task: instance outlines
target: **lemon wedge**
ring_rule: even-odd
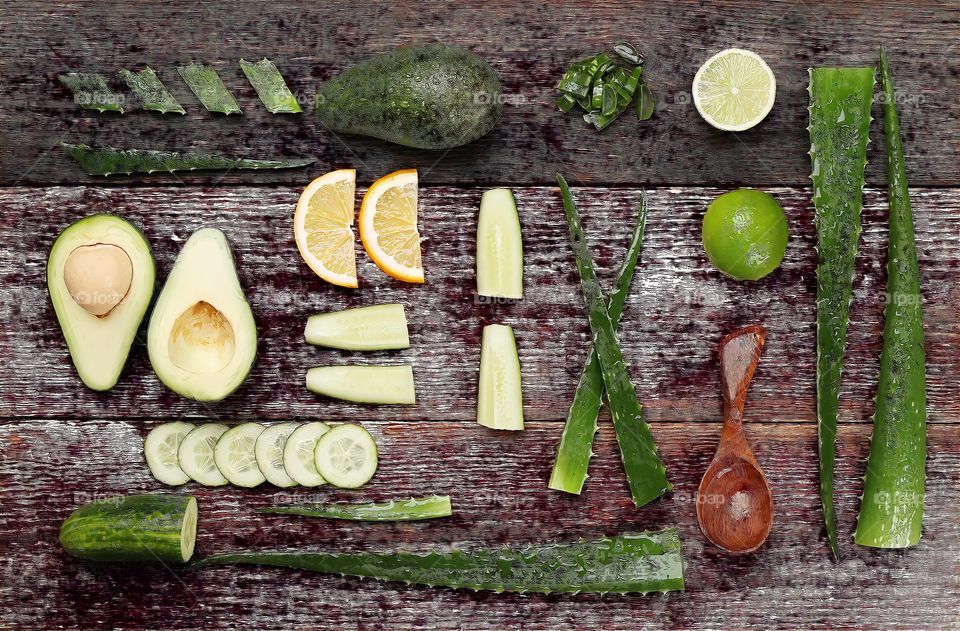
[[[294,220],[295,239],[301,255],[312,270],[323,279],[335,285],[353,288],[358,287],[355,256],[354,217],[354,199],[356,175],[356,169],[343,169],[328,173],[312,181],[301,194],[296,209]]]
[[[359,221],[360,236],[368,255],[389,276],[409,283],[424,283],[424,275],[420,245],[420,235],[417,228],[418,212],[418,176],[415,168],[394,172],[379,179],[371,185],[362,200]]]

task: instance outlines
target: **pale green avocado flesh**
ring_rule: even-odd
[[[226,397],[242,384],[251,370],[257,350],[257,331],[252,312],[238,280],[230,247],[223,233],[215,229],[206,228],[195,232],[184,245],[156,302],[148,329],[148,353],[155,373],[166,386],[185,397],[201,401],[218,401]]]

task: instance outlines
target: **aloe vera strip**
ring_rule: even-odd
[[[185,114],[185,110],[167,89],[151,67],[147,67],[135,73],[127,69],[121,69],[119,73],[140,103],[145,109],[162,113],[174,113]]]
[[[192,567],[245,564],[264,565],[422,585],[501,592],[576,593],[637,593],[662,592],[684,589],[682,551],[678,531],[672,528],[656,532],[628,534],[577,543],[531,545],[523,547],[423,553],[330,553],[291,551],[244,552],[211,556],[194,563]]]
[[[239,63],[243,72],[257,93],[261,101],[270,113],[300,113],[301,109],[296,99],[287,86],[276,65],[268,59],[265,58],[257,62],[252,62],[241,59]]]
[[[659,497],[671,488],[661,461],[625,364],[612,321],[598,281],[577,210],[567,183],[559,174],[558,181],[563,199],[564,208],[588,313],[588,317],[599,362],[616,435],[634,503],[641,506]]]
[[[593,454],[592,450],[593,440],[598,427],[597,420],[602,403],[603,377],[595,348],[591,348],[586,364],[582,372],[566,421],[548,486],[552,489],[579,495],[588,476],[589,461]],[[646,221],[647,205],[646,193],[642,193],[636,223],[626,255],[617,275],[614,292],[610,295],[607,310],[614,328],[618,326],[629,291],[642,244]]]
[[[855,541],[859,545],[884,548],[901,548],[916,545],[921,537],[925,479],[926,423],[925,363],[922,300],[913,222],[894,85],[886,53],[881,50],[881,68],[885,142],[889,199],[889,237],[887,271],[887,298],[873,432]]]
[[[303,167],[314,163],[315,159],[272,159],[264,160],[236,158],[204,154],[192,154],[135,149],[94,148],[81,144],[60,143],[67,154],[76,161],[87,174],[106,176],[116,174],[146,173],[202,170],[265,169],[282,169]]]
[[[124,96],[112,91],[107,84],[103,75],[94,73],[66,73],[58,76],[59,81],[73,93],[75,102],[83,108],[103,112],[114,112],[123,113]]]
[[[191,64],[187,66],[181,66],[176,69],[184,81],[208,111],[228,115],[236,113],[243,113],[234,96],[226,87],[217,73],[212,67],[200,64]]]
[[[818,256],[817,279],[817,362],[816,366],[818,441],[821,502],[829,545],[835,557],[839,558],[834,500],[835,445],[841,374],[844,355],[857,247],[861,229],[862,194],[874,80],[874,68],[816,68],[810,70],[809,106],[813,193]]]
[[[452,508],[449,496],[431,496],[422,498],[415,498],[378,503],[351,504],[341,503],[306,505],[279,506],[258,509],[258,512],[270,514],[282,514],[345,520],[381,522],[416,521],[452,516]]]

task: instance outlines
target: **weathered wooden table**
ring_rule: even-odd
[[[0,628],[263,628],[960,629],[960,284],[960,126],[956,118],[960,70],[960,3],[847,0],[725,3],[507,2],[299,3],[276,0],[266,4],[7,2],[0,25],[0,134],[0,606]],[[143,463],[141,437],[159,422],[176,419],[362,421],[381,443],[381,468],[372,483],[358,492],[186,487],[201,503],[199,554],[256,546],[304,546],[326,550],[419,550],[558,540],[679,524],[684,542],[687,592],[650,596],[528,596],[464,593],[250,567],[187,573],[90,568],[62,555],[57,529],[70,510],[94,496],[163,490]],[[868,445],[881,337],[885,271],[886,198],[880,125],[874,124],[843,391],[838,450],[838,505],[844,558],[835,564],[825,544],[818,502],[814,390],[814,238],[806,149],[807,67],[875,63],[882,42],[889,48],[900,95],[925,300],[929,417],[927,504],[922,543],[909,551],[875,551],[851,543]],[[146,230],[163,279],[185,237],[201,226],[218,226],[229,235],[260,330],[259,360],[244,387],[221,404],[204,407],[163,389],[150,369],[141,335],[118,387],[102,395],[85,389],[76,377],[44,288],[45,260],[52,239],[68,222],[95,212],[118,212]],[[364,138],[336,137],[320,129],[309,116],[272,116],[259,105],[235,62],[240,58],[274,58],[299,96],[308,98],[322,80],[372,53],[415,41],[457,42],[486,57],[500,74],[508,98],[503,121],[488,138],[446,153],[419,152]],[[676,492],[640,511],[632,507],[606,413],[584,494],[579,498],[548,491],[546,483],[567,408],[590,343],[554,177],[558,170],[572,180],[603,277],[608,282],[621,256],[641,187],[651,193],[647,243],[623,321],[621,342]],[[396,168],[419,168],[427,285],[394,283],[360,254],[361,290],[338,290],[316,278],[297,255],[290,218],[302,185],[325,170],[356,166],[362,185]],[[733,559],[706,544],[695,523],[693,495],[719,436],[720,404],[716,346],[722,334],[751,321],[765,324],[770,334],[747,406],[748,432],[775,491],[776,522],[768,543],[753,555]],[[725,280],[706,260],[698,239],[702,212],[712,196],[740,185],[763,187],[778,197],[790,218],[791,240],[783,266],[760,283]],[[566,64],[624,37],[642,48],[659,110],[646,125],[626,116],[600,135],[552,108],[553,86]],[[98,179],[84,176],[58,149],[58,141],[246,154],[316,156],[320,162],[308,171]],[[738,44],[759,52],[778,75],[778,102],[766,122],[746,134],[718,133],[699,119],[688,94],[694,70],[710,53]],[[492,186],[514,186],[519,201],[526,247],[526,300],[508,306],[474,301],[474,231],[480,193]],[[487,431],[474,423],[480,328],[489,321],[514,324],[519,342],[528,428],[518,435]],[[413,345],[401,353],[358,355],[308,347],[300,339],[305,318],[313,312],[390,301],[407,305]],[[298,499],[388,498],[433,492],[453,495],[456,517],[432,524],[370,525],[260,516],[252,510],[293,494]],[[144,64],[155,67],[188,110],[187,117],[154,115],[134,106],[123,117],[76,110],[55,75],[72,69],[111,73]],[[306,368],[325,363],[405,361],[415,364],[419,404],[411,408],[363,407],[315,398],[301,385]],[[244,105],[243,117],[208,115],[175,77],[174,65],[191,60],[213,63]]]

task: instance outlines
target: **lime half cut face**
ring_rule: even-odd
[[[702,234],[703,244],[709,259],[721,272],[738,280],[757,280],[769,274],[779,266],[784,256],[788,240],[788,229],[786,217],[781,207],[774,197],[767,193],[756,189],[740,189],[719,196],[710,204],[704,216]]]
[[[703,64],[695,75],[692,88],[694,103],[701,116],[710,124],[719,129],[729,131],[744,131],[753,127],[763,120],[773,107],[776,94],[776,79],[770,68],[758,54],[743,49],[726,49],[714,55]]]

